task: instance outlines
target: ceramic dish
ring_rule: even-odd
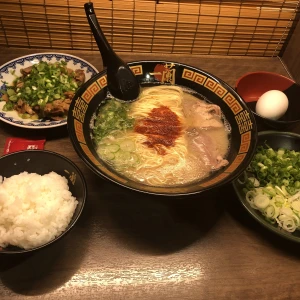
[[[21,173],[22,172],[35,173],[42,175],[52,172],[56,172],[58,174],[67,178],[69,189],[78,202],[77,206],[69,224],[64,232],[49,242],[38,247],[26,250],[13,246],[9,246],[1,250],[0,254],[15,254],[35,251],[53,243],[60,239],[72,229],[82,213],[86,201],[87,191],[86,183],[82,173],[74,163],[62,155],[50,151],[40,150],[26,150],[9,154],[1,157],[0,160],[0,176],[5,177],[10,177]]]
[[[288,130],[296,126],[300,123],[300,102],[299,104],[300,86],[296,82],[289,78],[276,73],[260,71],[254,72],[246,73],[237,80],[235,88],[238,94],[242,97],[254,114],[255,117],[273,129]],[[280,119],[276,120],[265,118],[256,113],[256,104],[260,96],[270,90],[278,90],[283,92],[287,96],[289,103],[288,110]]]
[[[262,214],[257,210],[252,208],[246,199],[243,190],[242,190],[244,186],[237,181],[239,180],[234,180],[233,185],[234,189],[240,201],[244,207],[253,218],[267,229],[276,234],[293,241],[300,242],[300,231],[296,230],[294,233],[290,233],[282,229],[275,224],[274,225],[266,221]],[[300,151],[300,135],[295,133],[274,131],[264,131],[258,133],[258,145],[262,145],[266,142],[272,149],[285,148],[291,150]]]
[[[6,89],[6,83],[11,84],[15,78],[15,76],[19,76],[22,74],[20,72],[21,68],[25,68],[37,63],[40,61],[44,61],[53,63],[59,61],[63,61],[67,62],[67,67],[73,69],[83,69],[85,73],[86,81],[90,79],[93,76],[98,73],[98,70],[92,65],[88,62],[78,57],[72,55],[60,53],[38,53],[20,57],[12,60],[6,63],[0,67],[0,90]],[[3,111],[4,101],[0,101],[0,120],[15,126],[26,128],[37,129],[54,128],[52,127],[62,126],[68,124],[66,119],[57,121],[51,120],[37,120],[23,119],[19,117],[16,111]]]
[[[97,175],[110,180],[124,187],[141,192],[155,194],[170,196],[183,196],[198,193],[208,189],[216,188],[223,184],[230,182],[240,174],[246,167],[249,163],[255,150],[256,138],[257,133],[255,120],[250,110],[240,97],[231,87],[221,80],[210,74],[202,70],[186,65],[180,63],[163,61],[137,61],[137,62],[128,63],[137,77],[142,87],[149,86],[155,86],[165,84],[173,84],[185,87],[191,89],[196,97],[208,100],[211,103],[219,105],[227,120],[230,124],[232,128],[230,138],[230,149],[226,158],[229,162],[228,166],[212,173],[210,176],[201,181],[181,186],[163,187],[151,186],[125,178],[111,169],[106,163],[100,159],[96,152],[94,142],[91,136],[92,130],[90,125],[100,105],[107,95],[107,90],[106,71],[101,72],[81,87],[75,96],[76,101],[71,104],[68,117],[68,128],[71,140],[76,151],[83,160]]]

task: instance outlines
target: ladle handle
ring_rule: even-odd
[[[106,68],[109,63],[109,61],[114,60],[118,60],[120,59],[115,53],[108,42],[102,31],[97,19],[92,2],[89,2],[84,4],[84,6],[87,18],[97,44],[102,56],[103,64]]]

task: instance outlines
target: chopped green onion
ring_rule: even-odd
[[[17,95],[11,95],[13,96],[9,96],[9,100],[13,102],[16,102],[18,99]]]
[[[267,207],[269,205],[270,201],[269,197],[265,195],[261,194],[257,195],[256,195],[253,200],[254,203],[258,208],[263,209]]]
[[[12,89],[8,89],[7,91],[7,95],[10,96],[12,96],[16,94],[16,92]]]
[[[77,91],[78,87],[75,76],[75,72],[70,72],[66,67],[67,63],[63,61],[52,63],[41,61],[39,63],[32,65],[30,72],[19,77],[16,77],[10,85],[6,83],[6,90],[4,90],[2,94],[6,94],[8,96],[0,99],[1,100],[7,101],[4,109],[10,110],[15,105],[11,104],[22,99],[22,103],[26,103],[33,109],[38,102],[40,106],[45,106],[46,103],[50,103],[57,99],[63,100],[66,98],[65,93],[70,92],[74,93]],[[43,110],[39,110],[39,118],[44,117]],[[27,118],[28,114],[21,115],[22,118]],[[34,119],[37,115],[31,115]]]
[[[276,224],[285,231],[292,232],[296,230],[300,230],[300,168],[300,152],[281,148],[277,150],[275,150],[266,145],[267,147],[259,146],[255,155],[247,170],[248,179],[244,185],[245,196],[247,201],[253,209],[260,211],[267,221],[272,224]],[[260,183],[257,185],[256,180]]]

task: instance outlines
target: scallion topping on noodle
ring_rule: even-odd
[[[159,186],[170,186],[186,184],[207,177],[211,172],[227,165],[226,155],[229,147],[228,131],[225,127],[223,117],[219,107],[201,100],[186,92],[179,86],[162,85],[143,89],[139,99],[131,104],[122,104],[112,105],[116,100],[112,99],[107,101],[107,104],[100,108],[95,124],[94,132],[96,136],[97,152],[102,159],[112,166],[115,170],[131,179],[148,185]],[[112,128],[110,125],[110,130],[104,130],[110,120],[119,125]],[[100,128],[107,133],[99,139],[96,135]],[[199,122],[191,122],[195,117]],[[108,109],[113,106],[112,110]]]

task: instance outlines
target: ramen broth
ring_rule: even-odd
[[[139,99],[131,104],[122,104],[111,99],[99,109],[93,131],[96,143],[96,149],[99,156],[119,173],[131,179],[148,185],[159,186],[169,186],[182,185],[201,180],[207,177],[213,172],[222,168],[228,164],[226,158],[230,145],[230,133],[231,129],[219,106],[207,102],[196,97],[177,86],[160,86],[156,87],[144,88]],[[104,128],[108,124],[104,120],[112,118],[113,128]],[[108,109],[109,105],[113,108]]]

